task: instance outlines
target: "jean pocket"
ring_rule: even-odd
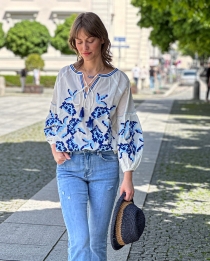
[[[60,164],[57,163],[57,166],[61,166],[65,165],[65,164],[68,160],[67,159]]]
[[[101,153],[99,154],[101,158],[105,161],[114,161],[118,160],[118,154],[110,153]]]

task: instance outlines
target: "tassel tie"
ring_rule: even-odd
[[[89,116],[89,120],[85,123],[87,123],[87,127],[90,129],[93,129],[93,123],[94,119],[90,117]]]
[[[79,116],[82,120],[84,117],[84,107],[82,107],[80,112]]]

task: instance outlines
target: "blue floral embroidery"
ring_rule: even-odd
[[[77,91],[67,90],[70,96],[65,99],[61,105],[60,108],[68,113],[71,117],[67,116],[61,120],[59,119],[57,114],[53,114],[50,110],[50,118],[46,122],[45,135],[54,136],[58,133],[63,132],[61,136],[62,138],[69,137],[65,142],[57,141],[56,144],[56,148],[60,151],[77,151],[81,150],[86,149],[105,151],[113,150],[113,147],[111,145],[114,138],[112,134],[112,123],[110,117],[110,112],[116,107],[115,105],[110,108],[107,107],[107,103],[105,101],[109,94],[103,95],[97,94],[95,99],[98,105],[90,114],[90,118],[86,121],[86,125],[89,129],[93,137],[89,140],[81,136],[81,140],[83,143],[80,148],[75,141],[75,134],[79,132],[83,134],[77,134],[79,135],[86,134],[85,130],[78,126],[82,123],[84,116],[84,109],[83,107],[78,110],[81,110],[77,112],[73,103],[68,102],[73,101]],[[131,121],[127,120],[126,122],[120,124],[120,129],[118,134],[121,138],[121,142],[117,143],[119,154],[119,158],[122,159],[124,153],[131,161],[135,161],[134,160],[136,153],[140,151],[143,147],[143,139],[138,137],[138,141],[135,134],[142,134],[141,130],[138,126],[138,121]],[[106,130],[101,130],[98,126],[94,126],[94,119],[98,119],[103,118],[101,122],[106,128]],[[73,117],[77,113],[78,113],[78,117]],[[52,131],[56,129],[56,134]]]
[[[134,128],[137,123],[136,121],[130,121],[128,119],[125,123],[121,123],[122,127],[120,130],[118,134],[122,136],[127,140],[134,136],[136,131],[137,134],[138,133],[142,134],[142,133],[141,129],[137,128],[136,129]]]
[[[59,120],[59,122],[57,128],[57,133],[62,132],[65,127],[67,127],[67,123],[68,117],[67,115],[63,120],[63,122]]]
[[[112,106],[110,109],[106,107],[96,107],[92,113],[91,114],[91,115],[94,119],[99,118],[105,115],[109,115],[111,110],[115,108],[117,106]]]
[[[114,148],[110,145],[112,144],[109,144],[105,145],[107,144],[103,144],[99,146],[100,150],[103,151],[109,151],[113,149]]]
[[[103,101],[101,101],[108,97],[107,93],[106,95],[99,96],[101,95],[99,94],[98,92],[96,96],[96,101],[98,104],[102,104],[106,106],[107,106],[107,103]]]
[[[81,147],[81,149],[82,151],[85,147],[86,149],[91,148],[93,151],[94,146],[94,142],[92,140],[82,139],[86,144]]]
[[[136,153],[136,147],[134,143],[134,140],[132,140],[128,145],[127,143],[125,144],[122,143],[118,144],[118,145],[120,157],[119,156],[120,160],[122,158],[122,154],[124,153],[128,154],[129,159],[133,161],[134,161],[134,159],[133,155],[137,154]]]
[[[140,138],[139,141],[142,142],[142,143],[137,150],[138,153],[143,147],[145,145],[143,144],[144,142],[144,140]]]
[[[53,126],[59,125],[57,124],[61,122],[60,121],[57,114],[54,114],[50,109],[50,117],[49,117],[47,121],[46,119],[45,125],[46,127]]]
[[[52,127],[49,127],[44,129],[44,134],[47,136],[55,136],[56,135],[55,132],[54,132]]]
[[[67,150],[67,149],[64,144],[63,142],[59,141],[57,141],[56,144],[56,149],[59,151],[66,152]]]
[[[134,161],[134,159],[133,155],[137,154],[135,153],[141,150],[143,146],[143,144],[142,143],[138,148],[136,147],[134,139],[135,133],[139,133],[142,134],[142,133],[141,129],[135,127],[137,123],[136,121],[131,121],[127,120],[125,123],[121,123],[122,127],[119,132],[118,134],[127,140],[131,139],[130,142],[118,144],[120,156],[120,158],[122,158],[122,154],[124,153],[128,154],[129,159],[133,161]],[[143,139],[139,139],[139,141],[141,141],[143,143]]]
[[[77,131],[78,130],[83,133],[85,134],[84,130],[82,128],[78,128],[78,126],[81,122],[81,120],[79,119],[73,118],[69,121],[69,125],[68,123],[66,130],[66,133],[63,134],[62,137],[63,138],[67,136],[69,134],[74,135]]]
[[[116,139],[112,136],[112,131],[110,122],[106,121],[102,120],[104,121],[102,121],[103,125],[107,127],[107,130],[105,134],[104,135],[105,140],[109,140],[110,144],[112,141],[112,139]]]
[[[69,151],[79,151],[79,146],[75,143],[73,135],[71,138],[66,141]]]
[[[96,143],[102,144],[104,140],[104,136],[102,131],[99,129],[97,125],[92,129],[94,130],[91,130],[92,136],[92,140]]]
[[[75,96],[77,92],[77,91],[76,89],[73,93],[69,88],[68,90],[68,94],[69,92],[70,97],[68,97],[64,100],[67,101],[73,101]]]
[[[49,117],[47,121],[46,119],[45,125],[44,132],[46,136],[54,136],[57,134],[53,131],[53,127],[55,127],[62,123],[59,119],[57,114],[54,114],[50,109],[50,117]]]
[[[65,110],[66,112],[72,116],[73,116],[77,113],[76,112],[74,105],[71,103],[67,103],[64,101],[60,107],[60,108]]]

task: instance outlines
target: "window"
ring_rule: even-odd
[[[65,19],[71,15],[71,14],[76,13],[78,12],[60,11],[53,11],[52,13],[51,11],[50,19],[53,20],[54,23],[57,24],[63,23]]]
[[[14,25],[14,24],[23,20],[36,20],[37,14],[38,16],[38,11],[6,11],[4,15],[3,19],[8,20],[6,21],[12,25]]]

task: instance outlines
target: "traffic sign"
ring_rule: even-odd
[[[120,41],[118,42],[124,41],[125,43],[126,39],[125,37],[114,37],[114,41]]]
[[[129,45],[111,45],[111,47],[124,48],[129,48]]]

